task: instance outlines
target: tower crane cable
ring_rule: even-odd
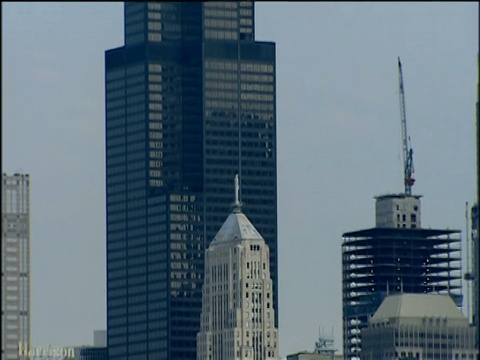
[[[414,175],[413,156],[413,149],[409,145],[409,138],[407,135],[407,125],[406,121],[405,100],[403,78],[401,63],[399,56],[398,58],[399,80],[399,92],[400,106],[401,124],[403,153],[404,171],[404,177],[405,195],[411,195],[411,189],[415,181]]]

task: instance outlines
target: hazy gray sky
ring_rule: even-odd
[[[414,151],[416,182],[412,193],[422,195],[422,223],[423,227],[459,229],[465,239],[465,202],[474,202],[476,187],[475,114],[478,42],[478,4],[474,2],[447,3],[261,2],[256,4],[256,39],[277,42],[278,203],[280,352],[282,356],[313,348],[320,327],[334,331],[337,348],[342,348],[341,233],[374,226],[374,195],[403,192],[397,56],[402,59],[408,129]],[[31,260],[32,338],[34,346],[53,344],[60,346],[93,343],[93,330],[106,328],[105,283],[104,50],[123,46],[123,4],[94,2],[22,3],[2,2],[2,171],[8,173],[23,172],[31,175]]]

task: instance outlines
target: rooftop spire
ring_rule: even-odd
[[[239,196],[239,179],[238,174],[236,174],[234,179],[235,195],[235,200],[233,206],[233,212],[241,212],[241,208],[242,204],[240,203]]]

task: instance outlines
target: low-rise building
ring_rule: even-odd
[[[295,354],[289,355],[287,356],[287,360],[342,360],[344,359],[343,355],[329,354],[322,354],[313,352],[309,352],[303,351],[305,352],[299,352]]]
[[[378,309],[369,321],[367,327],[362,332],[362,343],[361,360],[390,359],[394,360],[407,359],[430,360],[476,359],[475,338],[475,328],[470,325],[468,320],[462,313],[448,294],[408,294],[404,293],[386,297]]]

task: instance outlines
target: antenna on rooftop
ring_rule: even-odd
[[[241,212],[241,207],[242,205],[239,198],[240,189],[239,184],[239,179],[238,174],[236,174],[234,180],[235,198],[233,206],[233,211],[236,212]]]
[[[315,343],[315,348],[314,353],[319,354],[328,355],[333,357],[336,351],[334,344],[333,326],[331,335],[327,335],[322,325],[321,331],[319,327],[319,335],[318,339]]]

